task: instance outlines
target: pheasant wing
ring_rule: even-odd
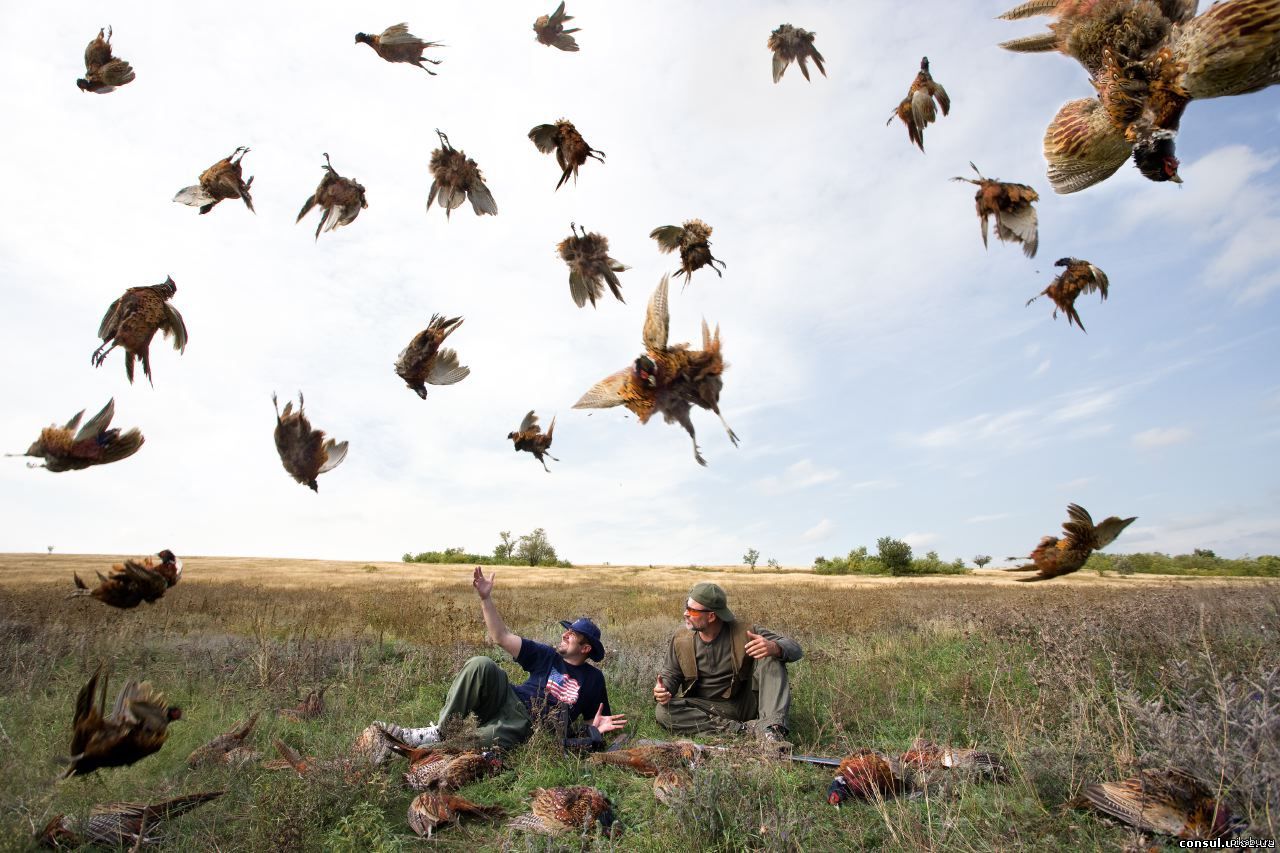
[[[524,418],[521,423],[518,431],[523,433],[528,431],[537,427],[538,419],[534,410],[530,410]]]
[[[494,199],[486,185],[481,180],[475,179],[467,191],[474,211],[476,215],[498,215],[498,208]]]
[[[550,153],[558,149],[559,139],[559,132],[555,124],[542,124],[531,129],[528,136],[541,153]]]
[[[185,188],[179,191],[174,197],[173,201],[182,203],[188,206],[199,207],[216,202],[216,199],[199,185],[193,185]]]
[[[330,439],[324,444],[325,461],[318,470],[317,474],[326,472],[334,469],[344,461],[348,450],[348,441],[338,442],[334,439]]]
[[[1094,549],[1104,549],[1115,540],[1125,528],[1135,521],[1136,517],[1124,519],[1112,515],[1095,527],[1094,537],[1095,541]]]
[[[1132,144],[1125,140],[1123,133],[1112,123],[1101,103],[1095,97],[1070,101],[1060,109],[1045,131],[1043,152],[1048,165],[1047,176],[1055,191],[1060,194],[1073,193],[1105,180],[1117,171],[1132,153]]]
[[[664,275],[649,301],[642,333],[642,341],[647,349],[660,352],[667,348],[669,328],[668,292],[669,288],[669,275]]]
[[[386,28],[379,37],[380,44],[389,45],[411,44],[423,41],[409,32],[407,22],[402,22]]]
[[[1144,784],[1144,776],[1136,776],[1128,779],[1091,785],[1086,787],[1078,804],[1088,806],[1143,831],[1151,831],[1174,836],[1180,835],[1186,825],[1188,816],[1165,798],[1160,796],[1160,790],[1155,786]]]
[[[657,241],[661,252],[669,253],[680,248],[684,233],[683,226],[669,225],[656,228],[650,233],[650,237]]]
[[[1035,208],[1029,203],[1023,203],[1010,210],[1002,210],[997,213],[997,233],[1000,238],[1006,240],[1013,239],[1022,242],[1024,254],[1028,257],[1034,257],[1038,247],[1038,218]]]
[[[173,344],[174,349],[184,353],[188,338],[187,330],[180,312],[167,300],[163,305],[162,314],[158,328],[163,331],[166,337],[172,335],[174,339]]]
[[[95,437],[108,428],[114,416],[114,397],[96,415],[84,424],[76,434],[73,440],[78,443],[87,439]]]
[[[468,376],[470,372],[468,367],[460,365],[456,351],[449,348],[439,350],[426,377],[426,382],[433,385],[449,385],[457,383]]]
[[[595,408],[610,408],[623,404],[626,398],[625,393],[626,386],[630,379],[632,368],[628,367],[613,374],[597,383],[582,396],[572,407],[576,409]]]

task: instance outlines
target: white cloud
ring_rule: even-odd
[[[970,517],[965,520],[965,524],[976,524],[987,523],[1006,519],[1010,517],[1010,513],[998,513],[994,514],[979,515]]]
[[[1043,359],[1031,374],[1034,378],[1043,375],[1049,370],[1051,363],[1051,359]]]
[[[1168,427],[1164,428],[1153,428],[1134,434],[1131,442],[1137,447],[1144,449],[1149,449],[1170,446],[1188,441],[1193,434],[1191,430],[1183,427]]]
[[[840,474],[834,469],[820,468],[807,458],[789,465],[781,475],[762,478],[757,484],[762,493],[769,495],[775,495],[800,490],[836,480]]]
[[[938,540],[940,536],[936,533],[930,532],[910,532],[900,538],[914,549],[922,547]]]
[[[830,536],[834,530],[834,526],[829,519],[824,518],[816,524],[805,531],[801,536],[802,541],[809,542],[823,541]]]

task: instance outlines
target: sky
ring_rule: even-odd
[[[22,453],[44,426],[116,399],[116,427],[141,427],[147,443],[119,464],[56,474],[0,458],[0,551],[267,556],[378,560],[453,546],[488,554],[502,532],[543,528],[562,558],[578,563],[733,564],[751,547],[785,565],[804,565],[892,535],[945,558],[1024,555],[1079,502],[1095,515],[1138,516],[1111,552],[1213,550],[1224,557],[1280,552],[1280,89],[1190,105],[1178,138],[1184,185],[1149,183],[1129,164],[1105,183],[1069,197],[1052,193],[1040,149],[1044,128],[1063,101],[1092,94],[1085,71],[1066,56],[1010,54],[996,43],[1040,30],[1046,20],[996,21],[1007,3],[569,2],[581,52],[565,53],[536,43],[530,24],[555,3],[220,3],[216,15],[181,4],[68,2],[0,7],[0,59],[12,84],[0,90],[8,206],[0,217],[1,450]],[[728,265],[721,279],[705,268],[670,296],[670,341],[698,341],[701,319],[720,325],[727,363],[720,408],[742,443],[733,448],[713,413],[693,410],[706,467],[697,466],[685,431],[656,417],[643,427],[624,409],[572,410],[581,393],[640,354],[644,306],[660,278],[678,265],[647,234],[696,216],[713,226],[712,251]],[[191,340],[181,356],[158,337],[151,347],[155,385],[126,382],[119,349],[97,370],[89,364],[103,312],[127,287],[157,283],[172,275]],[[313,494],[283,471],[273,443],[272,391],[283,401],[302,391],[313,424],[351,447]],[[984,251],[973,204],[970,160],[988,177],[1031,184],[1041,195],[1039,256],[993,239]],[[392,371],[395,356],[435,313],[466,318],[449,340],[472,375],[421,400]],[[555,246],[574,222],[608,236],[627,299],[577,309]],[[436,127],[480,165],[500,215],[425,210]],[[313,239],[317,213],[293,223],[320,178],[325,151],[339,172],[364,184],[369,205],[353,224]],[[1032,297],[1051,282],[1061,256],[1088,258],[1110,276],[1110,298],[1080,297],[1086,335]],[[205,216],[170,199],[241,144],[258,214],[228,200]],[[608,157],[556,192],[559,169],[526,138],[530,127],[564,117]],[[891,114],[926,54],[953,110],[926,130],[923,155]],[[784,21],[814,31],[829,74],[806,83],[794,65],[775,86],[766,39]],[[77,90],[84,45],[105,25],[138,78],[107,96]],[[437,48],[438,76],[382,60],[352,37],[403,21]],[[551,474],[505,439],[530,408],[556,425]]]

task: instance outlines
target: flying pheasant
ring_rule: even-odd
[[[533,791],[531,812],[515,818],[506,825],[510,828],[548,835],[560,835],[568,833],[585,833],[598,824],[603,832],[615,838],[621,831],[621,824],[617,823],[609,798],[599,789],[586,786],[569,786],[550,788],[538,788]]]
[[[193,768],[209,765],[219,765],[237,767],[258,760],[260,753],[247,746],[246,742],[258,719],[259,713],[255,712],[246,720],[191,752],[187,759],[187,766]]]
[[[1032,563],[1011,568],[1004,571],[1017,572],[1036,571],[1038,576],[1018,579],[1022,582],[1033,582],[1057,577],[1077,571],[1084,566],[1093,551],[1103,549],[1113,542],[1123,530],[1135,521],[1136,517],[1124,519],[1114,516],[1109,517],[1095,526],[1089,513],[1079,505],[1072,503],[1067,508],[1069,520],[1063,524],[1064,538],[1045,536],[1030,555]]]
[[[79,88],[83,91],[104,94],[114,91],[116,87],[123,86],[135,79],[135,74],[129,63],[113,56],[110,41],[112,34],[111,28],[101,29],[96,38],[86,46],[84,57],[86,72],[85,77],[76,81]]]
[[[132,287],[110,305],[101,321],[98,336],[103,342],[91,356],[91,363],[96,367],[101,366],[108,354],[119,345],[126,350],[126,377],[133,383],[135,360],[142,360],[144,374],[151,383],[152,378],[149,359],[149,346],[157,331],[162,331],[165,338],[173,336],[173,348],[183,353],[189,337],[182,316],[169,300],[176,294],[176,283],[168,276],[163,284]]]
[[[182,573],[182,561],[166,548],[157,554],[161,561],[157,566],[150,557],[139,561],[125,560],[123,564],[113,566],[111,574],[105,576],[98,571],[99,584],[91,589],[73,572],[76,591],[67,598],[90,596],[108,605],[122,609],[132,609],[142,602],[153,603],[180,580]]]
[[[114,416],[114,399],[111,399],[102,410],[76,431],[85,410],[78,413],[62,427],[54,425],[42,429],[39,437],[24,454],[6,454],[11,456],[20,455],[44,458],[44,464],[28,463],[28,467],[43,467],[52,472],[83,469],[95,465],[109,464],[127,458],[137,452],[144,442],[144,438],[138,429],[134,428],[122,434],[119,428],[108,428]]]
[[[70,764],[64,776],[85,775],[103,767],[128,766],[160,750],[166,740],[168,723],[183,716],[180,708],[168,705],[165,697],[147,682],[139,683],[131,679],[121,691],[110,714],[105,713],[107,682],[103,679],[100,695],[94,703],[101,671],[101,665],[78,694],[73,722]]]
[[[273,403],[276,407],[277,423],[274,434],[275,444],[285,470],[298,482],[318,492],[316,479],[318,475],[332,470],[344,461],[348,450],[348,441],[340,443],[333,439],[325,440],[325,433],[321,430],[312,428],[303,411],[303,395],[299,391],[299,407],[296,413],[292,412],[292,401],[287,401],[284,411],[280,412],[276,396],[273,391]]]
[[[902,787],[902,781],[886,758],[874,750],[860,749],[841,761],[834,779],[829,785],[827,799],[829,803],[838,807],[847,799],[856,798],[872,800],[899,792]]]
[[[681,268],[674,273],[686,275],[686,287],[694,271],[708,265],[715,271],[718,277],[722,277],[722,273],[715,265],[726,267],[725,263],[713,257],[709,247],[709,237],[714,229],[699,219],[692,219],[684,222],[682,226],[669,225],[656,228],[650,233],[650,237],[656,240],[662,253],[669,253],[678,249],[681,261]]]
[[[1067,315],[1069,324],[1073,323],[1079,326],[1083,333],[1085,329],[1073,303],[1079,295],[1099,291],[1104,302],[1108,294],[1108,278],[1098,267],[1086,261],[1073,258],[1062,258],[1055,262],[1055,266],[1067,268],[1043,291],[1026,302],[1028,306],[1041,296],[1048,296],[1055,305],[1053,316],[1055,320],[1059,309]]]
[[[886,124],[891,123],[895,117],[899,118],[908,129],[910,139],[923,153],[924,149],[923,137],[924,128],[935,121],[937,116],[934,105],[935,99],[944,116],[949,114],[950,101],[945,89],[933,79],[930,73],[928,57],[923,57],[920,64],[920,70],[910,87],[906,97],[902,100]]]
[[[555,47],[563,51],[576,52],[580,49],[571,34],[580,31],[580,28],[565,28],[563,23],[573,20],[573,16],[565,14],[565,3],[562,1],[554,12],[549,15],[538,16],[533,25],[536,40],[542,44]]]
[[[1080,796],[1069,803],[1072,808],[1093,809],[1144,832],[1152,832],[1187,840],[1205,840],[1230,838],[1247,828],[1247,823],[1233,815],[1226,805],[1216,800],[1212,791],[1189,773],[1176,769],[1144,770],[1134,776],[1119,781],[1088,785]]]
[[[951,179],[976,184],[979,188],[975,196],[976,209],[979,216],[984,247],[988,245],[988,220],[993,216],[996,221],[996,236],[1003,241],[1022,242],[1024,255],[1034,258],[1038,245],[1038,223],[1036,209],[1031,205],[1040,199],[1035,190],[1025,184],[1007,183],[983,177],[971,161],[970,166],[978,175],[978,181],[959,176]]]
[[[429,168],[433,178],[426,207],[429,211],[438,194],[440,206],[445,209],[448,220],[452,210],[460,207],[464,200],[469,200],[476,215],[497,215],[498,211],[496,203],[482,178],[482,174],[475,160],[468,158],[463,151],[454,149],[450,144],[446,134],[436,129],[442,147],[434,150],[431,156]]]
[[[572,236],[564,238],[557,246],[558,252],[570,269],[569,279],[571,296],[578,307],[584,307],[588,299],[595,307],[597,299],[603,296],[605,283],[618,301],[625,302],[621,293],[621,284],[616,274],[630,268],[609,256],[609,240],[600,234],[584,230],[580,236],[576,229],[576,223],[571,223]]]
[[[407,23],[400,23],[386,28],[380,35],[370,35],[360,32],[355,35],[355,44],[363,43],[368,45],[384,60],[391,63],[406,63],[415,65],[434,77],[436,73],[422,63],[439,65],[442,61],[425,58],[422,54],[425,49],[444,46],[439,43],[425,41],[409,33]]]
[[[1146,57],[1167,39],[1176,23],[1189,20],[1195,16],[1198,0],[1029,0],[999,16],[1002,20],[1016,20],[1039,15],[1049,15],[1055,18],[1046,32],[1004,42],[1000,46],[1015,52],[1059,52],[1076,59],[1093,75],[1101,68],[1103,49],[1108,48],[1135,59]]]
[[[86,819],[81,820],[62,814],[56,815],[46,824],[37,841],[41,846],[59,849],[89,844],[106,846],[117,849],[134,849],[162,841],[159,832],[164,824],[226,793],[223,789],[181,796],[153,804],[126,802],[116,802],[94,805]]]
[[[539,151],[543,153],[555,152],[558,165],[563,172],[555,188],[557,190],[572,176],[576,184],[579,169],[590,157],[604,163],[605,153],[591,147],[572,123],[564,119],[559,119],[553,124],[542,124],[531,129],[528,135]]]
[[[323,212],[315,233],[316,240],[321,230],[330,231],[353,222],[361,210],[368,207],[363,186],[354,180],[340,176],[332,166],[329,155],[325,153],[326,164],[322,167],[325,173],[315,192],[306,200],[294,223],[300,222],[315,206],[319,205]]]
[[[395,371],[418,396],[425,400],[428,394],[425,384],[440,385],[452,385],[467,377],[470,372],[468,367],[460,365],[456,351],[441,346],[446,338],[463,324],[463,317],[448,319],[439,314],[433,314],[427,328],[416,335],[397,357]]]
[[[703,350],[691,350],[688,344],[668,345],[668,277],[664,276],[649,302],[642,338],[646,351],[627,367],[598,382],[572,408],[608,408],[624,404],[644,424],[656,413],[661,413],[667,423],[678,423],[685,428],[693,441],[695,460],[704,467],[706,463],[700,452],[690,414],[693,405],[715,412],[724,426],[732,443],[737,446],[738,438],[720,413],[718,402],[723,383],[722,375],[726,366],[722,357],[718,325],[713,336],[704,319],[702,326]]]
[[[824,59],[814,46],[814,39],[816,34],[786,23],[773,30],[766,45],[773,53],[772,71],[774,83],[778,83],[789,65],[797,60],[801,71],[806,80],[811,80],[806,62],[811,58],[820,72],[825,76]]]
[[[543,465],[544,469],[549,473],[544,456],[558,462],[558,458],[550,455],[549,451],[553,438],[555,423],[554,417],[546,433],[542,433],[534,410],[530,410],[524,418],[517,431],[509,433],[507,438],[513,441],[515,451],[528,451]]]
[[[498,806],[485,806],[477,804],[453,794],[441,791],[424,791],[413,800],[408,809],[408,824],[420,836],[431,838],[434,831],[443,824],[451,823],[457,824],[464,815],[492,819],[500,818],[505,815],[505,810]]]
[[[237,148],[232,154],[211,166],[201,174],[197,185],[187,187],[175,194],[174,201],[199,208],[199,214],[206,214],[222,200],[240,198],[252,213],[254,209],[249,190],[253,182],[252,175],[246,183],[242,175],[242,159],[251,149],[242,146]]]

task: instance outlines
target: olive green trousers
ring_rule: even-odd
[[[529,711],[515,693],[505,672],[491,658],[476,656],[468,660],[453,681],[439,716],[438,724],[443,726],[446,720],[454,717],[463,718],[473,713],[478,721],[478,732],[483,746],[497,746],[509,750],[523,743],[532,734],[533,726]]]
[[[655,717],[659,725],[674,733],[723,732],[738,732],[751,729],[761,732],[769,726],[780,726],[785,730],[789,728],[790,691],[786,665],[777,658],[765,658],[753,661],[751,689],[742,689],[738,697],[726,700],[688,697],[673,697],[666,705],[655,704]]]

